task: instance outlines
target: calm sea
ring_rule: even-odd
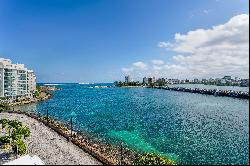
[[[61,84],[57,87],[63,88],[63,90],[53,92],[53,98],[47,101],[21,107],[21,109],[28,111],[40,112],[44,115],[47,108],[51,116],[62,121],[69,121],[71,115],[73,116],[74,126],[78,127],[82,130],[94,135],[98,138],[108,141],[114,144],[121,140],[129,147],[140,152],[151,152],[164,155],[176,161],[180,164],[249,164],[249,100],[226,97],[217,97],[208,95],[188,93],[156,89],[138,88],[89,88],[90,85],[68,84]]]

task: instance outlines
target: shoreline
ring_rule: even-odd
[[[70,164],[75,164],[98,165],[102,165],[102,163],[97,160],[89,154],[83,151],[60,135],[55,132],[50,128],[42,123],[31,117],[23,114],[5,112],[1,112],[1,119],[5,118],[6,119],[15,119],[21,122],[31,130],[31,136],[24,140],[27,150],[26,154],[32,155],[36,155],[44,161],[46,165],[57,164],[55,165],[61,164],[59,165]]]
[[[24,98],[19,101],[15,101],[19,99],[13,100],[11,102],[7,100],[0,100],[1,103],[6,105],[7,107],[11,107],[27,105],[29,104],[36,103],[48,100],[52,98],[53,96],[51,92],[54,91],[58,90],[62,90],[63,89],[59,88],[48,86],[39,86],[37,87],[41,90],[37,90],[38,95],[34,94],[33,98]],[[42,91],[41,89],[42,87]]]
[[[121,149],[119,146],[113,145],[104,141],[101,141],[94,137],[86,133],[82,132],[75,132],[73,129],[73,135],[71,138],[70,134],[70,130],[63,125],[63,124],[59,122],[49,118],[49,124],[45,118],[41,118],[32,113],[17,111],[4,111],[0,114],[6,114],[10,115],[12,114],[16,115],[20,115],[28,117],[36,121],[36,125],[37,123],[44,125],[49,131],[49,129],[56,133],[61,137],[68,141],[68,142],[73,144],[100,162],[100,163],[110,165],[117,165],[122,162],[124,164],[131,165],[132,163],[140,154],[127,148],[128,147],[123,147],[122,152],[122,157],[121,154]],[[121,157],[123,158],[121,162]]]

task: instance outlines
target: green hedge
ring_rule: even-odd
[[[134,161],[133,165],[176,165],[174,161],[171,160],[161,156],[153,154],[148,153],[144,155]]]

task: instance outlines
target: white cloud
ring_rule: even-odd
[[[172,48],[173,46],[174,45],[169,42],[159,42],[158,45],[158,47],[165,48]]]
[[[129,73],[133,71],[134,70],[131,66],[131,68],[122,68],[122,72],[127,73]]]
[[[172,57],[172,61],[166,62],[159,60],[152,60],[149,66],[141,61],[133,63],[130,68],[123,68],[122,70],[139,77],[138,73],[140,70],[140,77],[154,75],[157,77],[178,78],[182,79],[189,78],[208,78],[212,77],[214,78],[226,75],[236,76],[242,78],[249,78],[249,14],[242,14],[231,18],[229,21],[224,24],[218,25],[208,29],[198,29],[190,31],[184,34],[176,33],[174,38],[174,42],[159,42],[158,46],[162,48],[166,48],[177,54]]]
[[[148,66],[144,63],[140,61],[138,62],[133,63],[133,66],[140,70],[145,70],[147,67]]]
[[[204,15],[205,14],[208,14],[210,12],[207,10],[203,10]]]
[[[190,31],[185,34],[175,33],[175,43],[161,44],[160,48],[161,47],[167,48],[179,54],[172,57],[176,64],[167,65],[166,69],[173,73],[178,73],[184,75],[188,74],[189,75],[210,76],[220,76],[226,74],[243,77],[250,77],[248,72],[249,68],[249,14],[243,14],[231,18],[227,23],[221,25],[215,26],[210,29],[198,29]]]
[[[153,69],[157,71],[158,70],[162,70],[164,68],[161,66],[153,66]]]
[[[152,63],[155,65],[164,65],[164,61],[160,60],[152,60]]]
[[[139,75],[143,74],[137,71],[142,71],[147,70],[147,65],[144,63],[140,61],[136,62],[134,62],[130,67],[126,67],[121,69],[124,74],[128,74],[137,73],[135,74]]]

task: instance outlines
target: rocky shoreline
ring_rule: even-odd
[[[10,111],[6,111],[1,113],[0,112],[0,117],[4,119],[18,120],[30,129],[31,133],[30,137],[24,140],[27,150],[26,154],[28,154],[31,156],[36,155],[44,161],[48,165],[72,165],[70,164],[77,165],[102,165],[102,163],[89,154],[85,152],[63,137],[47,126],[41,121],[31,117],[32,115]]]
[[[125,147],[117,146],[112,145],[108,143],[94,138],[90,135],[86,133],[82,132],[77,132],[73,131],[72,137],[71,135],[71,131],[61,123],[58,122],[52,119],[48,119],[48,122],[46,118],[47,117],[39,117],[36,115],[32,113],[23,112],[19,111],[5,111],[9,114],[18,114],[25,115],[37,121],[37,123],[42,123],[67,140],[86,152],[98,160],[103,164],[112,165],[116,165],[120,164],[131,165],[135,159],[139,157],[141,155]]]
[[[13,101],[7,100],[0,100],[2,104],[3,104],[8,107],[20,106],[23,105],[30,104],[42,101],[45,101],[53,97],[52,93],[50,92],[58,90],[62,90],[61,88],[57,88],[54,86],[39,86],[37,89],[36,93],[35,93],[33,98],[27,98],[12,100]]]

